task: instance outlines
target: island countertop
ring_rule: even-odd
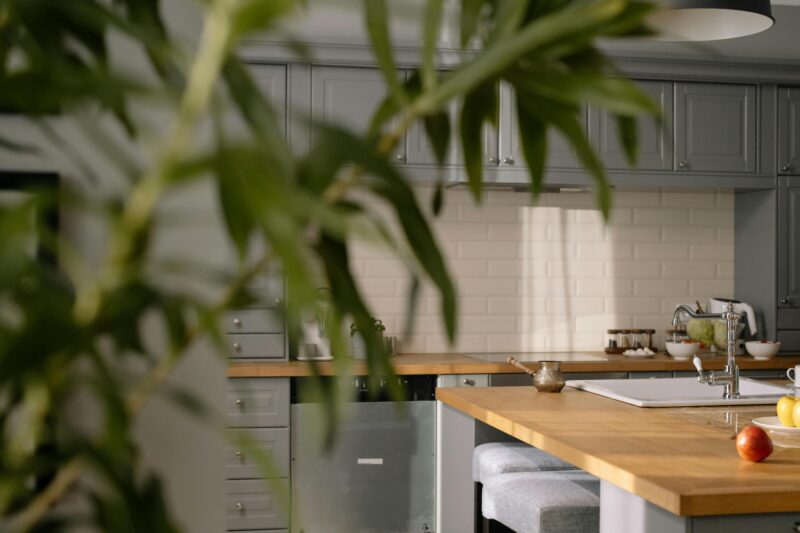
[[[538,361],[553,360],[560,361],[564,372],[645,372],[668,371],[694,371],[691,361],[680,361],[662,353],[650,358],[635,359],[620,355],[609,355],[602,352],[548,352],[502,353],[488,353],[402,354],[391,357],[396,372],[401,375],[489,374],[521,373],[521,371],[504,362],[510,354],[534,369],[538,368]],[[313,369],[309,363],[300,361],[280,361],[276,362],[254,361],[239,361],[229,364],[228,377],[298,377],[312,375]],[[745,355],[737,357],[737,363],[742,370],[787,369],[800,363],[800,355],[781,355],[772,359],[760,361]],[[725,363],[725,356],[703,356],[703,362],[705,369],[722,369]],[[362,361],[353,361],[349,370],[352,375],[366,375],[366,364]],[[331,362],[319,362],[316,367],[322,375],[331,375],[336,372]]]
[[[691,516],[787,512],[800,512],[800,448],[775,447],[774,453],[760,464],[739,459],[732,436],[754,417],[775,414],[772,406],[649,409],[636,407],[589,393],[568,388],[558,394],[539,393],[531,387],[497,387],[493,388],[437,388],[437,399],[453,408],[575,465],[676,515]]]

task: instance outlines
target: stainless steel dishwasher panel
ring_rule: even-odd
[[[341,423],[333,448],[326,452],[322,444],[323,414],[318,403],[294,404],[291,411],[293,516],[292,531],[298,533],[403,533],[430,532],[434,530],[435,465],[435,407],[432,401],[408,402],[371,402],[347,404],[345,417]]]

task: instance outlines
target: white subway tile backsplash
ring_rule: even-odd
[[[634,245],[634,257],[638,260],[682,260],[688,258],[689,248],[686,244],[662,243],[656,244],[642,243],[638,243]]]
[[[731,296],[733,291],[733,193],[726,191],[673,192],[669,191],[614,191],[610,225],[605,223],[596,207],[594,193],[544,193],[537,205],[531,205],[528,194],[496,190],[488,191],[481,206],[475,206],[468,191],[462,189],[446,191],[444,216],[431,222],[458,288],[459,337],[454,347],[449,347],[441,320],[439,296],[429,283],[424,284],[415,318],[417,326],[412,336],[400,343],[403,352],[566,350],[599,350],[604,342],[603,331],[611,327],[644,327],[657,329],[657,338],[662,340],[675,304],[706,300],[710,296]],[[408,276],[405,265],[379,246],[361,242],[352,246],[351,264],[373,313],[386,323],[389,334],[401,334],[405,321]],[[415,189],[425,206],[429,205],[430,189],[420,186]]]
[[[665,226],[661,228],[662,234],[662,242],[667,243],[680,243],[685,244],[689,243],[708,244],[716,244],[717,234],[715,227],[672,226]]]
[[[666,225],[674,225],[687,224],[689,220],[689,209],[670,209],[664,208],[660,209],[642,208],[635,208],[633,222],[635,224]]]

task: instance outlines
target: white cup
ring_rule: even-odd
[[[793,381],[796,388],[800,388],[800,365],[796,365],[794,368],[790,368],[786,371],[786,375],[789,379]]]

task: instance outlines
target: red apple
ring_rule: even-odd
[[[755,426],[746,426],[738,434],[736,440],[736,446],[739,456],[743,459],[755,462],[759,462],[768,457],[773,451],[773,445],[771,440],[767,433],[759,427]]]

